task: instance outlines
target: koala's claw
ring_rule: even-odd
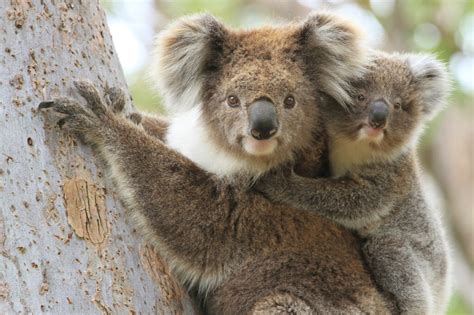
[[[116,115],[124,116],[123,110],[125,106],[126,93],[120,88],[107,88],[103,98],[102,95],[91,82],[85,81],[75,81],[74,84],[77,89],[79,94],[85,99],[85,106],[81,105],[77,100],[71,98],[63,97],[53,99],[41,102],[38,107],[39,110],[48,109],[59,117],[57,123],[60,128],[64,126],[77,135],[86,142],[91,143],[96,143],[101,141],[109,128],[113,128]],[[137,125],[141,123],[141,114],[132,114],[126,118],[130,120]]]
[[[40,103],[38,107],[39,110],[50,109],[56,114],[60,114],[61,119],[56,123],[61,127],[67,123],[71,122],[71,125],[76,126],[83,125],[87,125],[89,126],[93,119],[94,114],[89,110],[84,108],[76,101],[72,99],[66,98],[56,98],[56,99],[45,101]]]
[[[142,122],[142,115],[140,113],[134,112],[127,116],[127,120],[128,118],[129,120],[137,125],[140,125]]]
[[[104,116],[107,112],[107,108],[104,103],[101,97],[99,92],[96,88],[90,81],[80,81],[74,81],[74,84],[77,89],[79,93],[86,101],[87,106],[97,115],[100,117]]]
[[[54,105],[54,101],[50,100],[48,101],[44,101],[39,104],[38,109],[44,109],[52,107]]]
[[[139,112],[133,112],[127,115],[126,116],[124,110],[126,102],[126,95],[125,91],[121,88],[115,87],[106,87],[104,96],[108,106],[109,106],[114,114],[121,114],[123,117],[137,125],[141,125],[143,117]]]
[[[105,98],[107,102],[109,107],[111,108],[114,113],[122,113],[125,107],[126,101],[126,95],[123,89],[116,87],[107,87],[105,90]]]
[[[79,103],[74,100],[67,98],[56,98],[58,99],[41,102],[39,106],[38,105],[38,109],[44,109],[51,108],[56,112],[62,114],[72,115],[75,114],[86,114],[86,112]]]
[[[84,81],[78,81],[74,83],[79,93],[85,99],[86,105],[81,105],[81,103],[74,99],[65,97],[61,97],[41,102],[38,107],[39,110],[48,110],[59,118],[57,124],[61,129],[64,125],[69,130],[74,133],[87,143],[96,143],[101,141],[113,121],[113,115],[111,111],[105,104],[97,89],[91,83]]]
[[[65,117],[61,119],[57,122],[57,125],[60,126],[58,127],[62,129],[64,125],[68,122],[69,119],[70,121],[70,117]]]

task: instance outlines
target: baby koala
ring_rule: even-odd
[[[444,65],[433,57],[425,54],[387,54],[376,51],[373,62],[364,78],[354,83],[354,103],[346,107],[329,98],[323,104],[324,119],[328,135],[329,157],[332,178],[307,178],[279,171],[263,178],[255,186],[271,200],[286,203],[297,208],[313,211],[346,227],[355,230],[363,239],[362,249],[367,263],[379,288],[395,302],[401,314],[442,314],[448,294],[449,261],[444,233],[438,213],[429,207],[423,192],[416,152],[416,142],[425,123],[440,110],[449,91],[449,79]]]

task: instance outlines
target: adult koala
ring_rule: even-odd
[[[53,112],[66,114],[60,122],[93,147],[105,161],[122,199],[137,225],[184,283],[202,294],[207,311],[214,314],[297,314],[386,313],[385,300],[379,295],[361,261],[357,243],[351,234],[314,214],[272,203],[249,187],[254,179],[274,167],[287,162],[300,161],[300,169],[315,176],[322,171],[325,136],[319,116],[317,90],[322,90],[341,102],[347,101],[346,85],[352,75],[362,72],[365,58],[357,31],[348,24],[329,14],[312,14],[304,22],[246,30],[231,30],[209,15],[197,15],[180,19],[161,34],[158,41],[155,77],[164,96],[166,105],[174,114],[168,127],[150,117],[143,117],[143,128],[118,115],[105,104],[94,86],[86,82],[77,82],[76,86],[88,105],[83,107],[75,100],[62,98],[42,103],[39,108],[52,108]],[[124,97],[113,97],[112,104],[116,108]],[[167,145],[151,134],[160,136],[165,134]]]

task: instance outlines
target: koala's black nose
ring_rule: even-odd
[[[381,100],[377,100],[369,105],[368,114],[369,121],[369,125],[374,128],[383,128],[386,124],[389,113],[388,105],[383,101]]]
[[[258,140],[263,140],[271,138],[277,132],[278,128],[278,122],[276,110],[275,106],[269,101],[265,99],[257,100],[257,101],[250,105],[249,110],[249,127],[252,137]]]

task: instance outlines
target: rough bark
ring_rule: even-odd
[[[57,131],[55,126],[35,110],[39,102],[57,95],[72,93],[71,84],[75,78],[88,78],[103,87],[107,85],[125,87],[125,81],[106,25],[104,13],[96,1],[69,1],[65,3],[52,0],[32,1],[14,0],[0,2],[0,125],[0,314],[19,313],[93,314],[102,313],[192,313],[191,301],[153,251],[142,244],[140,239],[127,223],[123,209],[114,194],[106,190],[100,166],[96,167],[91,151],[77,143],[74,138]]]

